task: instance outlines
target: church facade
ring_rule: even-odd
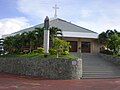
[[[90,53],[98,53],[99,51],[98,37],[98,33],[95,32],[82,27],[76,25],[71,23],[72,22],[68,22],[59,18],[55,18],[55,19],[50,20],[50,27],[57,27],[62,30],[63,36],[64,38],[63,39],[70,42],[71,46],[70,50],[71,52],[75,52]],[[33,27],[28,28],[23,30],[21,30],[17,32],[10,34],[10,36],[13,35],[20,34],[24,32],[32,31],[33,30],[37,27],[41,27],[45,26],[42,24],[44,23],[37,25]],[[7,36],[3,36],[3,38],[5,37]]]

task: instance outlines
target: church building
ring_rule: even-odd
[[[70,50],[71,52],[75,52],[90,53],[95,53],[99,52],[98,36],[98,33],[95,32],[79,26],[74,24],[70,22],[68,22],[62,19],[58,18],[53,18],[55,19],[50,20],[50,27],[57,27],[62,30],[63,36],[64,38],[63,39],[70,42],[71,46]],[[10,34],[10,36],[17,35],[15,34],[20,34],[24,32],[32,31],[33,30],[37,27],[42,27],[44,26],[43,23],[29,28],[24,29],[14,33]],[[7,36],[3,36],[3,38],[5,37]]]

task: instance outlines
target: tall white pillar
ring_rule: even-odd
[[[49,53],[49,30],[44,30],[44,53]]]

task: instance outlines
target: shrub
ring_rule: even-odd
[[[24,55],[25,54],[29,53],[29,50],[23,50]]]
[[[68,51],[69,51],[69,49],[65,47],[63,50],[63,52]]]
[[[49,53],[44,53],[44,58],[47,58],[49,55]]]
[[[69,51],[65,51],[64,50],[63,55],[68,55],[69,53]]]
[[[33,50],[32,53],[38,53],[38,50]]]
[[[37,47],[37,49],[39,53],[43,53],[44,49],[45,48],[39,47]]]
[[[56,55],[57,52],[56,49],[51,48],[50,47],[49,52],[51,55]]]
[[[113,55],[113,52],[108,50],[103,50],[105,51],[100,51],[100,53],[111,55]]]
[[[117,56],[120,56],[120,53],[118,53]]]

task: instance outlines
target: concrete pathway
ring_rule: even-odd
[[[83,55],[82,53],[83,65],[83,78],[113,78],[120,77],[120,66],[118,66],[109,62],[104,60],[97,55],[93,54],[84,53]]]

